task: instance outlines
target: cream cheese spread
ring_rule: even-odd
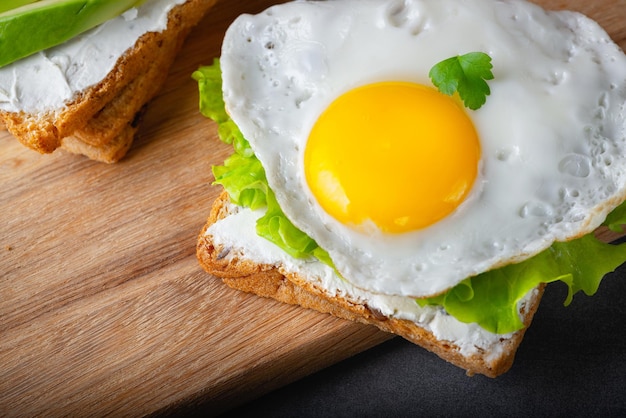
[[[148,0],[139,7],[130,9],[123,14],[100,25],[80,35],[61,45],[37,53],[21,60],[0,68],[0,110],[11,112],[43,113],[52,112],[61,109],[75,98],[78,93],[102,81],[114,67],[117,61],[128,49],[133,47],[139,37],[146,33],[163,31],[167,27],[168,13],[175,6],[183,3],[187,0]]]
[[[511,338],[513,334],[494,334],[475,324],[462,323],[446,313],[442,308],[433,306],[421,307],[410,297],[373,294],[356,287],[338,277],[330,267],[314,259],[300,260],[291,257],[275,245],[255,233],[256,220],[264,214],[264,210],[253,210],[230,205],[233,214],[217,222],[207,229],[206,234],[211,236],[214,244],[229,249],[228,257],[240,255],[256,263],[277,266],[283,274],[296,273],[305,274],[317,287],[325,289],[328,295],[341,297],[359,304],[366,304],[369,308],[377,311],[389,318],[408,320],[433,333],[437,339],[450,342],[457,346],[462,355],[467,356],[484,351],[490,352],[486,359],[499,357],[503,349],[500,340]],[[522,302],[520,306],[527,303],[533,292],[531,291]]]

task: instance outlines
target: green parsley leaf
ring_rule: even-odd
[[[431,68],[429,76],[436,87],[443,93],[447,95],[452,95],[457,92],[463,101],[465,106],[473,110],[477,110],[486,102],[486,98],[490,93],[490,89],[485,80],[490,80],[494,78],[492,71],[491,56],[481,52],[473,52],[468,54],[452,57],[440,62]]]

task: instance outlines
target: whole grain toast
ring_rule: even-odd
[[[94,160],[112,163],[122,158],[130,147],[137,129],[140,111],[156,94],[166,79],[169,69],[189,33],[217,0],[189,0],[171,9],[168,15],[167,28],[160,32],[148,32],[140,37],[132,48],[119,58],[113,70],[99,83],[81,92],[76,98],[61,109],[56,109],[44,114],[0,111],[0,123],[26,146],[42,153],[50,153],[59,148],[75,153],[82,154]]]
[[[468,375],[479,374],[495,377],[504,373],[512,366],[515,354],[538,307],[543,291],[543,286],[539,287],[521,311],[525,328],[499,340],[499,345],[497,354],[481,351],[465,356],[453,341],[440,340],[430,331],[409,320],[388,317],[360,302],[350,299],[348,294],[344,297],[330,295],[298,273],[281,273],[281,265],[262,265],[246,259],[246,248],[225,248],[214,244],[212,236],[206,232],[210,226],[231,215],[236,206],[230,203],[227,192],[223,192],[214,203],[209,217],[198,238],[197,245],[197,257],[202,267],[209,273],[221,279],[227,285],[235,289],[274,299],[285,303],[298,305],[342,318],[375,326],[384,331],[396,334],[434,353],[443,359],[467,371]]]

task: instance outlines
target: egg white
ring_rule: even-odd
[[[230,26],[224,40],[221,59],[224,99],[228,110],[264,166],[269,183],[287,217],[328,251],[339,272],[354,285],[375,293],[421,297],[440,293],[468,277],[531,256],[559,241],[565,241],[592,231],[626,195],[626,110],[626,57],[599,25],[578,12],[548,12],[524,0],[343,0],[339,1],[299,1],[275,6],[258,15],[242,15]],[[479,134],[482,151],[479,176],[469,197],[454,213],[428,228],[404,234],[363,233],[337,222],[320,207],[304,179],[303,155],[310,130],[323,110],[342,93],[362,84],[393,80],[430,84],[428,73],[432,66],[445,58],[479,50],[491,55],[495,79],[490,82],[491,94],[479,111],[468,111]]]

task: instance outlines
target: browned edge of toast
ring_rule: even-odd
[[[165,37],[163,41],[156,46],[158,53],[149,67],[120,91],[118,95],[101,110],[90,119],[86,126],[75,131],[73,135],[62,139],[62,148],[71,152],[85,155],[91,159],[107,163],[114,163],[120,160],[126,153],[132,144],[139,122],[142,111],[146,105],[158,92],[167,78],[168,72],[189,33],[215,2],[215,0],[191,0],[187,4],[198,3],[201,7],[175,8],[170,14],[168,25],[168,31],[176,27],[177,31],[174,35]]]
[[[221,279],[232,288],[262,296],[272,298],[285,303],[298,305],[349,320],[377,326],[381,330],[399,335],[412,342],[434,353],[443,359],[461,368],[465,369],[468,375],[481,374],[490,377],[496,377],[508,371],[513,363],[516,351],[523,338],[526,329],[530,324],[539,304],[544,288],[540,287],[539,291],[523,312],[523,320],[526,327],[516,333],[509,339],[502,339],[503,350],[501,356],[491,356],[487,353],[481,353],[466,357],[459,352],[459,348],[452,343],[438,340],[432,333],[418,326],[411,321],[386,317],[365,305],[353,303],[343,298],[337,297],[328,298],[322,291],[296,275],[283,275],[275,265],[260,265],[245,259],[241,259],[236,256],[228,255],[229,249],[216,247],[205,233],[212,224],[228,215],[226,206],[229,201],[227,192],[223,192],[215,201],[208,219],[198,238],[197,245],[197,258],[205,271]]]
[[[92,145],[86,141],[81,141],[78,137],[74,136],[67,137],[63,139],[62,149],[75,154],[83,155],[92,160],[110,164],[115,163],[124,157],[130,148],[134,140],[137,129],[137,124],[127,123],[105,144],[98,146]]]

